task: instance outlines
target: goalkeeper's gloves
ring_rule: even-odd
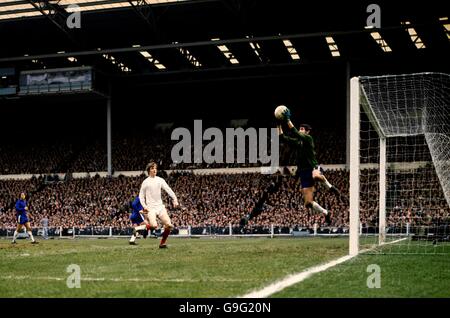
[[[290,110],[288,109],[286,109],[283,114],[284,114],[284,121],[286,122],[290,120],[291,116]]]

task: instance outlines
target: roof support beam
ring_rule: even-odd
[[[245,38],[231,39],[212,41],[206,41],[190,42],[166,44],[159,44],[135,47],[128,47],[107,49],[78,51],[59,54],[54,54],[56,53],[35,55],[8,57],[0,58],[0,63],[7,62],[29,60],[46,58],[78,56],[91,55],[108,54],[132,52],[147,50],[146,51],[166,49],[174,48],[193,47],[227,44],[236,43],[248,43],[254,41],[265,41],[278,40],[282,41],[286,38],[292,39],[303,38],[309,38],[329,36],[345,36],[355,34],[360,34],[373,32],[373,29],[360,29],[362,30],[326,32],[321,32],[297,34],[291,34],[271,36],[262,36],[251,38]],[[396,26],[392,27],[386,27],[378,30],[394,30],[405,29],[405,26]],[[435,24],[418,24],[412,26],[417,27],[431,25]]]
[[[161,42],[162,39],[162,35],[157,22],[157,18],[152,7],[151,6],[148,0],[128,0],[136,14],[145,22],[150,29],[154,38],[157,42]]]
[[[51,3],[50,4],[49,0],[26,0],[38,10],[64,33],[74,44],[79,44],[69,31],[67,27],[67,20],[70,14],[57,4]]]
[[[257,0],[247,1],[243,2],[242,0],[221,0],[221,3],[232,13],[233,17],[237,19],[240,27],[244,29],[245,32],[247,32],[248,26],[248,18],[249,14],[255,7],[257,3]]]
[[[247,38],[252,38],[253,34],[250,34],[248,23],[248,19],[249,13],[256,5],[257,1],[255,0],[244,2],[240,0],[221,0],[221,2],[231,13],[234,19],[236,19],[239,29],[243,30]],[[256,53],[259,60],[264,64],[268,64],[268,59],[262,50],[259,46],[257,42],[252,41],[249,43],[252,49]]]

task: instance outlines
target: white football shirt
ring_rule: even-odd
[[[164,207],[163,202],[161,196],[161,189],[164,189],[172,199],[173,201],[177,202],[177,198],[175,194],[163,178],[157,176],[153,177],[148,176],[142,183],[139,195],[140,201],[144,209],[148,210],[147,211]]]

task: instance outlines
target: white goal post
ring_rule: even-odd
[[[450,229],[449,222],[450,207],[450,75],[439,73],[417,73],[409,74],[351,78],[350,85],[350,178],[349,255],[357,255],[362,247],[378,247],[389,243],[398,247],[394,252],[409,253],[450,252]]]

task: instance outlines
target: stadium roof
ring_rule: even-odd
[[[12,67],[21,70],[91,65],[104,72],[119,77],[140,77],[146,75],[193,73],[207,71],[237,71],[238,76],[250,70],[272,70],[286,67],[299,67],[346,62],[376,65],[380,62],[403,63],[435,63],[436,67],[446,68],[450,49],[450,28],[445,1],[428,1],[424,4],[404,1],[378,1],[381,11],[381,29],[366,28],[367,8],[371,1],[347,2],[337,1],[314,3],[304,3],[299,1],[211,0],[178,1],[172,0],[39,0],[17,1],[7,0],[0,3],[0,37],[3,43],[0,55],[0,67]],[[81,13],[81,28],[68,28],[66,21],[70,14],[76,11],[69,4],[77,4]]]
[[[69,12],[81,11],[80,12],[112,9],[117,8],[125,8],[144,2],[151,5],[154,4],[187,1],[185,0],[116,0],[47,0],[49,1],[41,0],[36,1],[20,0],[2,0],[0,4],[0,20],[9,19],[15,19],[36,16],[49,13],[56,8],[61,8]]]

